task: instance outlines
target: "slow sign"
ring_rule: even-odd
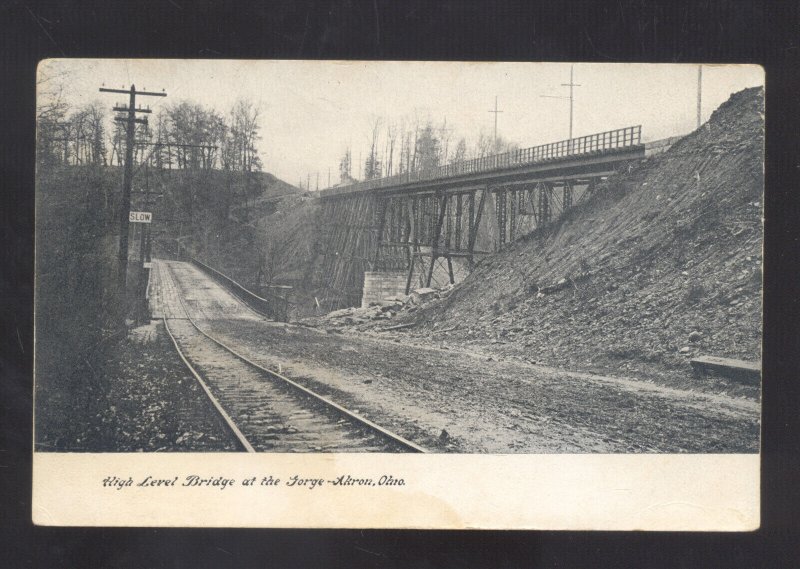
[[[151,223],[152,219],[152,212],[142,212],[130,211],[129,214],[129,221],[135,223]]]

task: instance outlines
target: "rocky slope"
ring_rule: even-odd
[[[700,129],[680,140],[666,153],[641,161],[625,174],[612,177],[595,194],[553,226],[530,235],[479,264],[473,274],[440,299],[398,313],[391,324],[413,323],[403,334],[479,347],[490,347],[493,352],[517,356],[530,361],[562,367],[630,373],[689,370],[688,358],[701,353],[751,360],[760,360],[763,160],[763,90],[756,88],[733,94]]]

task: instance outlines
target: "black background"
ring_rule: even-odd
[[[0,1],[0,107],[2,142],[0,149],[0,314],[4,326],[0,341],[0,487],[6,495],[0,515],[0,565],[11,567],[151,568],[258,567],[671,567],[800,567],[797,544],[799,469],[798,451],[798,249],[798,98],[800,94],[800,4],[793,2],[724,1],[659,4],[651,1],[517,3],[466,1],[283,1],[243,4],[205,0],[173,0],[137,2],[79,1],[22,2]],[[61,528],[34,528],[30,521],[31,442],[34,124],[35,65],[46,57],[101,57],[386,59],[723,63],[761,63],[767,70],[764,386],[763,390],[762,529],[746,534],[559,532],[229,530]]]

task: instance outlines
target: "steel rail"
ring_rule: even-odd
[[[252,453],[256,451],[213,394],[208,386],[201,376],[184,355],[169,327],[166,315],[163,319],[166,330],[180,358],[198,382],[206,394],[215,409],[222,418],[228,428],[232,433],[241,447],[247,452]]]
[[[183,309],[187,319],[198,332],[245,363],[272,378],[276,379],[293,388],[300,391],[317,400],[353,421],[379,433],[393,442],[398,444],[415,452],[428,453],[426,449],[392,432],[369,420],[354,413],[342,406],[290,379],[278,373],[268,369],[254,362],[200,328],[191,316],[181,297],[177,295],[179,301]]]
[[[247,452],[255,452],[254,448],[241,431],[213,394],[208,386],[199,373],[192,365],[184,354],[172,332],[169,327],[168,320],[166,313],[162,317],[167,333],[175,348],[180,358],[204,391],[215,410],[220,416],[228,429],[233,435],[240,447]],[[157,263],[156,282],[161,282],[161,264]]]

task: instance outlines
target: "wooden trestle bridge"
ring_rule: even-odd
[[[641,141],[641,125],[625,128],[422,170],[325,189],[320,192],[322,241],[325,274],[330,288],[342,294],[350,305],[359,303],[365,271],[387,271],[406,276],[406,294],[414,286],[431,286],[437,275],[455,283],[454,262],[471,267],[477,255],[490,253],[521,236],[555,221],[568,209],[592,193],[600,181],[645,156],[645,146]],[[486,207],[494,209],[494,215],[487,215]]]

